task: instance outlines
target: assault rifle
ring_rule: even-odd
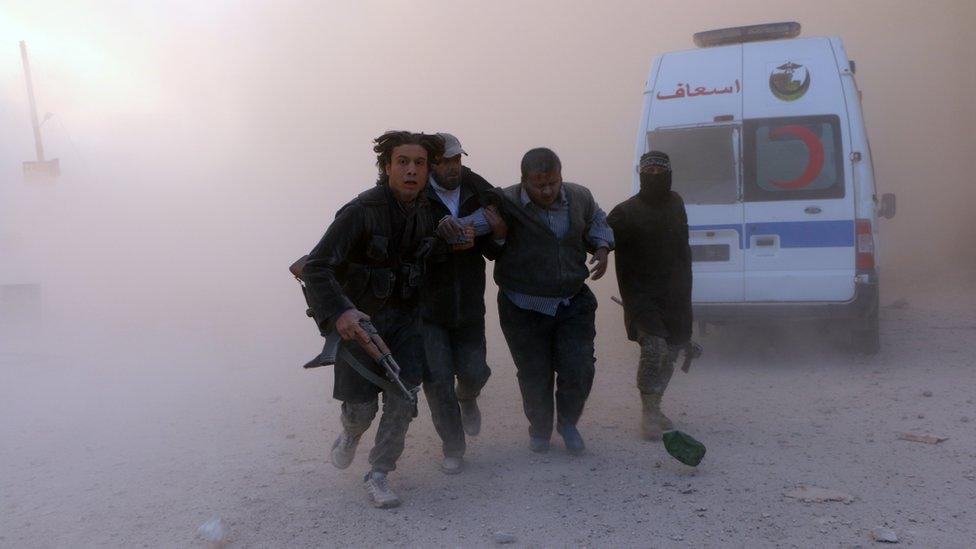
[[[326,339],[322,353],[304,365],[306,369],[334,364],[337,357],[350,365],[363,377],[391,394],[398,394],[416,406],[419,387],[407,388],[400,377],[401,370],[378,331],[370,321],[363,319],[359,323],[370,339],[369,344],[358,343],[370,358],[382,367],[388,380],[384,380],[364,365],[349,351],[339,346],[339,335],[332,326],[326,333],[325,323],[315,315],[302,275],[302,270],[308,258],[307,254],[293,263],[288,269],[300,283],[307,306],[306,315],[314,320]]]
[[[381,337],[375,327],[370,321],[363,319],[358,322],[370,339],[370,344],[361,346],[374,361],[383,368],[389,381],[395,384],[400,393],[409,401],[415,405],[417,404],[417,393],[420,387],[407,388],[400,377],[400,368],[385,342]]]
[[[684,359],[681,367],[680,368],[682,372],[688,373],[693,360],[700,358],[703,352],[703,347],[697,342],[689,340],[688,342],[679,347],[678,352],[684,352]],[[619,305],[623,306],[623,303],[621,299],[615,296],[611,296],[611,300]]]
[[[698,343],[694,341],[690,341],[681,347],[685,354],[681,370],[686,373],[689,371],[691,364],[693,360],[701,357],[704,348]]]

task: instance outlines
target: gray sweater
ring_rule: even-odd
[[[561,238],[557,238],[552,229],[533,211],[523,203],[520,183],[501,190],[503,206],[502,210],[509,227],[504,249],[495,263],[494,276],[496,282],[503,290],[536,296],[570,298],[581,289],[589,273],[586,263],[587,253],[595,251],[589,239],[589,222],[598,208],[589,190],[578,184],[562,182],[562,190],[569,205],[569,228]]]

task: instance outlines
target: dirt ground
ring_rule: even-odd
[[[583,457],[569,457],[557,437],[548,456],[530,453],[512,365],[493,312],[489,312],[489,360],[494,372],[481,400],[485,428],[469,445],[465,473],[448,477],[437,470],[441,450],[425,404],[410,430],[405,453],[391,480],[405,504],[386,512],[369,508],[360,483],[371,441],[365,438],[352,468],[338,472],[327,461],[327,450],[338,431],[337,404],[330,399],[331,372],[304,372],[288,361],[221,364],[178,363],[150,369],[134,368],[132,356],[71,366],[70,349],[0,353],[0,547],[203,547],[196,528],[214,516],[223,519],[232,547],[400,546],[423,547],[492,546],[499,531],[515,536],[514,546],[682,547],[849,547],[873,545],[871,530],[882,525],[893,529],[902,544],[923,547],[973,547],[976,543],[976,381],[973,370],[976,340],[976,301],[970,295],[891,303],[882,309],[883,352],[871,358],[852,355],[836,335],[825,338],[807,325],[717,331],[702,339],[706,354],[688,374],[676,373],[664,405],[680,427],[706,443],[709,452],[697,470],[677,463],[658,445],[637,438],[638,399],[633,384],[638,349],[621,335],[620,309],[600,293],[597,376],[580,428],[589,449]],[[850,502],[802,502],[785,496],[802,485],[848,494]],[[938,445],[899,440],[902,431],[949,437]]]

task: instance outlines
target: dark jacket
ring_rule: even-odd
[[[397,203],[387,185],[379,185],[362,193],[355,199],[342,207],[320,241],[310,253],[302,274],[313,310],[326,326],[319,326],[324,332],[343,311],[355,307],[367,314],[372,314],[388,306],[409,308],[417,306],[424,273],[424,258],[433,243],[433,226],[426,197],[421,195],[413,208],[407,209]]]
[[[677,193],[671,191],[668,200],[654,202],[635,196],[613,208],[607,219],[614,232],[616,240],[615,260],[618,283],[624,307],[625,319],[629,339],[637,341],[640,332],[661,336],[673,345],[685,343],[690,340],[692,329],[692,308],[691,304],[692,274],[687,218],[683,201]]]
[[[500,288],[528,295],[550,297],[564,297],[577,295],[590,273],[586,265],[587,252],[594,252],[587,237],[589,230],[589,220],[593,218],[596,204],[589,190],[581,185],[563,181],[562,188],[569,203],[570,227],[562,239],[557,239],[550,228],[536,214],[521,203],[521,184],[516,184],[502,190],[505,219],[508,224],[508,232],[504,249],[495,261],[494,278]]]
[[[424,320],[451,328],[483,320],[485,313],[484,297],[486,281],[484,256],[493,259],[499,249],[489,234],[477,238],[473,248],[455,253],[439,239],[434,253],[428,258],[422,304],[422,313]],[[466,167],[462,167],[459,204],[459,217],[468,216],[483,206],[482,197],[493,188],[484,178]],[[429,184],[425,190],[434,223],[452,213]]]

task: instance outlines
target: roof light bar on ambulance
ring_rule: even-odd
[[[693,35],[694,44],[699,47],[710,47],[750,42],[794,38],[800,35],[801,25],[797,22],[782,22],[775,23],[726,28],[700,32]]]

